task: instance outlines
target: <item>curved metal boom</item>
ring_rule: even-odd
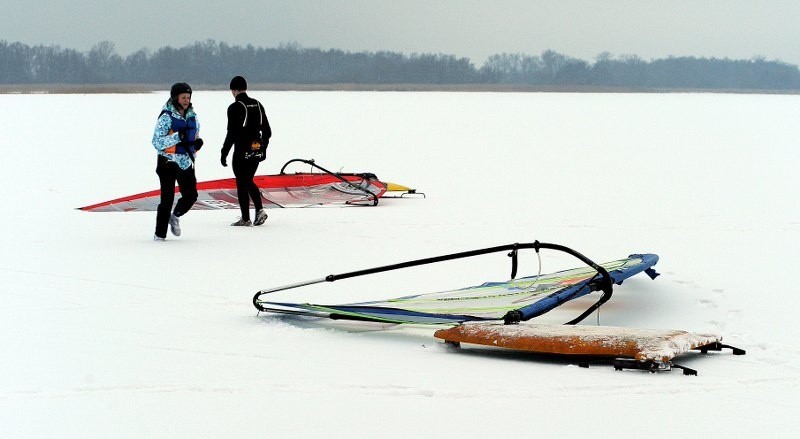
[[[537,253],[542,249],[547,249],[559,251],[570,254],[598,272],[600,279],[589,283],[593,291],[602,290],[603,294],[599,300],[582,314],[566,324],[576,324],[585,318],[611,298],[613,287],[613,280],[606,269],[580,253],[565,246],[535,241],[531,243],[517,243],[486,248],[408,261],[400,263],[337,274],[331,274],[322,278],[306,281],[258,291],[253,298],[254,305],[260,311],[267,311],[259,302],[259,296],[324,282],[328,282],[400,269],[452,260],[477,256],[492,253],[509,251],[508,256],[512,258],[512,279],[516,276],[517,264],[517,252],[521,249],[534,249]],[[514,310],[506,314],[503,319],[508,324],[517,323],[523,319],[520,311]]]
[[[377,205],[379,200],[378,196],[365,188],[355,184],[341,176],[341,174],[330,171],[316,164],[313,159],[308,160],[299,158],[287,161],[280,170],[280,174],[285,174],[285,170],[288,165],[295,162],[299,162],[307,164],[324,172],[338,179],[357,190],[365,192],[370,197],[373,199],[373,205]],[[362,179],[367,180],[364,176],[360,176]],[[358,174],[350,174],[352,175],[359,176]]]

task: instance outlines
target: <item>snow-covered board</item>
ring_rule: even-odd
[[[540,353],[549,353],[571,355],[586,355],[633,358],[640,361],[666,362],[678,355],[699,347],[721,341],[722,337],[712,334],[700,334],[677,330],[646,329],[606,326],[527,324],[507,325],[495,322],[472,322],[436,331],[434,336],[449,342],[468,343],[493,346]]]
[[[494,322],[467,322],[451,328],[435,331],[434,336],[454,345],[465,343],[505,348],[536,353],[596,357],[607,357],[617,359],[632,359],[636,362],[620,362],[618,368],[640,368],[650,370],[662,369],[671,366],[672,359],[681,354],[694,350],[705,352],[709,350],[719,350],[724,347],[733,349],[734,355],[742,355],[746,351],[721,344],[722,337],[715,334],[701,334],[679,330],[665,329],[648,329],[606,326],[557,325],[523,323],[510,325]]]

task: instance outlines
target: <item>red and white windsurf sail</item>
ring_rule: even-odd
[[[267,175],[256,176],[254,180],[260,190],[264,208],[303,207],[329,205],[377,205],[379,199],[387,190],[388,184],[378,180],[374,174],[366,173],[332,173],[317,166],[311,161],[299,160],[324,170],[324,173],[313,173],[305,172],[290,174]],[[235,178],[197,182],[198,199],[192,208],[198,210],[239,209]],[[92,212],[112,212],[155,211],[160,201],[160,190],[153,190],[78,208],[80,210]]]

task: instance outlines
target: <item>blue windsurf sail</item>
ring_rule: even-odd
[[[339,275],[330,275],[325,278],[257,292],[252,301],[259,311],[353,320],[399,323],[424,324],[457,324],[470,321],[504,320],[507,324],[531,319],[546,313],[568,301],[584,296],[594,291],[602,291],[601,299],[580,316],[569,323],[577,323],[598,308],[610,298],[613,286],[638,273],[645,272],[653,278],[658,275],[652,267],[659,261],[656,254],[634,254],[622,259],[601,264],[596,264],[578,253],[559,245],[536,242],[529,244],[514,244],[414,261]],[[400,297],[386,300],[332,305],[281,302],[264,300],[266,294],[321,282],[341,279],[424,264],[494,252],[509,250],[513,266],[511,280],[500,282],[489,282],[461,289]],[[514,279],[517,265],[516,252],[524,248],[534,248],[537,252],[543,248],[565,251],[582,260],[588,266],[549,274],[538,275]]]

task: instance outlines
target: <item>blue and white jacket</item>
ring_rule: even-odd
[[[197,155],[194,146],[187,148],[175,146],[180,142],[179,129],[187,129],[191,140],[196,140],[199,136],[199,130],[200,126],[196,114],[192,108],[187,109],[185,117],[175,108],[169,99],[163,107],[162,112],[159,117],[155,128],[152,143],[159,155],[166,157],[170,161],[176,162],[181,169],[190,169],[194,164],[193,158]]]

